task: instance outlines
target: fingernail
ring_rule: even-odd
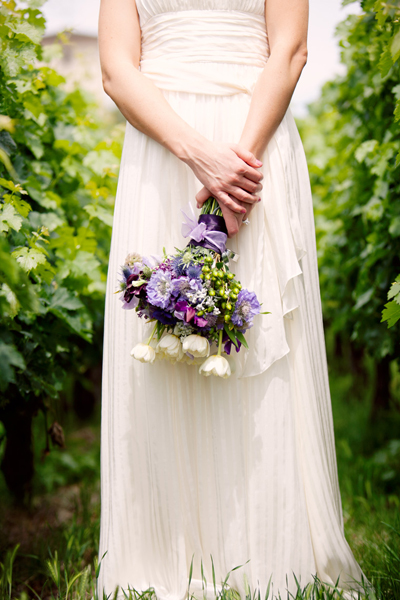
[[[258,200],[259,203],[261,200],[261,196]]]
[[[256,160],[258,166],[262,166],[263,163],[259,160],[257,158],[257,162]]]

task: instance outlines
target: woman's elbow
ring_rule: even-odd
[[[102,83],[104,92],[109,96],[112,97],[112,80],[110,76],[107,72],[103,70],[102,73]]]
[[[303,44],[297,48],[294,54],[293,58],[299,65],[302,68],[306,65],[308,57],[308,52],[307,45]]]

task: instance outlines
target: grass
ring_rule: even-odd
[[[29,600],[33,598],[44,600],[96,600],[95,587],[96,574],[101,567],[97,563],[99,528],[99,416],[98,411],[89,423],[80,423],[72,418],[66,430],[67,450],[54,449],[47,457],[41,454],[46,441],[40,437],[44,427],[38,416],[35,426],[37,440],[37,474],[32,505],[29,511],[13,506],[0,477],[0,491],[2,502],[0,523],[3,534],[0,543],[0,600]],[[400,429],[400,413],[396,410],[376,417],[374,422],[370,421],[370,382],[366,380],[364,393],[353,399],[352,392],[354,382],[348,374],[341,374],[336,371],[330,375],[338,464],[346,537],[365,575],[374,586],[377,598],[384,600],[400,600],[400,440],[396,438]],[[317,580],[313,584],[299,590],[290,599],[328,600],[343,597],[333,588],[328,588]],[[229,587],[229,576],[217,590],[216,596],[221,600],[238,600],[238,594]],[[132,590],[119,597],[135,600],[155,600],[154,591],[150,589],[142,593]],[[258,597],[256,591],[248,590],[247,600],[265,600]],[[399,388],[400,377],[395,376],[393,384]],[[376,600],[372,592],[367,599]]]

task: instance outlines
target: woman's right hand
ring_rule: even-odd
[[[262,166],[261,161],[257,160],[253,154],[237,144],[224,144],[209,142],[196,149],[185,161],[191,168],[195,175],[204,186],[219,202],[221,209],[225,207],[235,213],[246,214],[246,208],[240,203],[254,204],[259,201],[263,175],[258,169]]]

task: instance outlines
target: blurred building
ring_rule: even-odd
[[[61,46],[54,50],[54,56],[49,65],[66,78],[66,86],[72,88],[77,82],[79,86],[92,93],[104,107],[111,110],[115,109],[115,105],[103,90],[98,45],[98,40],[96,36],[76,33],[63,33],[58,35],[46,35],[41,42],[43,46],[59,45],[62,40]]]

